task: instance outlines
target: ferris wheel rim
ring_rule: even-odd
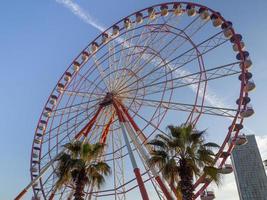
[[[116,23],[107,29],[97,37],[84,49],[82,51],[73,61],[59,80],[48,99],[46,105],[48,104],[51,96],[56,92],[58,84],[63,80],[65,74],[70,70],[73,65],[73,64],[82,54],[84,52],[95,42],[100,39],[103,34],[108,32],[116,25],[118,25],[123,22],[124,19],[129,18],[134,15],[138,13],[146,11],[149,7],[136,12],[135,12],[120,20]],[[238,118],[242,105],[240,101],[237,107],[238,107],[237,112],[232,122],[229,130],[224,142],[224,146],[229,140],[235,124],[239,121],[239,125],[243,123],[243,118]],[[204,8],[208,10],[213,14],[217,15],[217,17],[219,17],[226,23],[228,22],[219,14],[213,10],[205,6],[198,4],[186,2],[179,2],[180,4],[189,5],[201,8]],[[243,66],[242,71],[242,77],[241,83],[240,94],[239,98],[242,101],[243,98],[249,94],[244,90],[245,81],[246,81],[244,77],[245,75],[246,70]],[[238,52],[239,52],[241,56],[241,59],[244,63],[245,59],[241,47],[239,39],[237,42],[236,42],[239,48]],[[167,3],[159,4],[151,6],[151,7],[155,8],[164,5],[172,5],[178,2],[169,2]],[[208,183],[207,183],[196,193],[196,197],[207,187]],[[32,149],[31,162],[31,166],[32,168],[33,154],[33,150],[35,146],[33,141]],[[39,119],[38,124],[41,122],[43,114],[44,111],[47,106],[45,106],[41,115]],[[232,27],[230,28],[234,36],[237,35]],[[232,151],[234,144],[231,144],[228,151]],[[236,138],[238,135],[239,131],[237,131],[234,137]],[[37,127],[34,135],[38,134]],[[219,152],[223,150],[225,148],[221,148]],[[226,159],[225,160],[221,162],[223,166],[223,164]],[[34,178],[31,172],[31,175],[32,179]],[[40,149],[40,156],[42,151]],[[39,166],[39,171],[40,169],[40,164]]]

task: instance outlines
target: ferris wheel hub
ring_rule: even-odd
[[[112,92],[107,92],[106,95],[103,100],[99,105],[105,107],[112,104],[113,103],[113,99],[114,93]]]

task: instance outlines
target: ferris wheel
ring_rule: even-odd
[[[163,179],[157,169],[150,168],[147,162],[150,157],[151,149],[145,144],[157,134],[166,134],[166,126],[172,123],[190,123],[197,127],[206,125],[217,126],[212,122],[216,119],[222,120],[227,124],[227,128],[221,131],[222,143],[216,157],[216,166],[222,169],[224,173],[232,172],[232,166],[225,163],[235,145],[243,145],[246,141],[246,137],[240,134],[244,118],[249,117],[254,113],[248,93],[255,88],[250,69],[252,64],[241,35],[236,33],[231,22],[224,19],[221,14],[205,6],[193,3],[180,2],[173,2],[152,6],[136,12],[124,18],[110,27],[89,44],[73,61],[59,80],[48,99],[38,122],[33,142],[30,165],[31,177],[32,181],[16,199],[20,199],[27,190],[32,187],[34,194],[34,199],[51,199],[57,178],[55,174],[57,156],[64,151],[63,145],[70,142],[87,138],[92,143],[100,142],[106,144],[105,151],[100,158],[111,166],[112,176],[107,178],[105,186],[99,190],[88,186],[85,190],[85,199],[172,199],[174,195],[169,186]],[[212,199],[213,194],[206,190],[210,182],[204,175],[194,180],[195,198]],[[234,106],[223,105],[216,102],[211,94],[212,89],[225,96],[231,95],[230,102],[234,102]],[[71,199],[74,188],[69,185],[53,194],[53,199]]]

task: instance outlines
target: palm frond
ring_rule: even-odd
[[[146,144],[151,145],[164,149],[165,151],[168,147],[165,142],[162,141],[157,139],[154,139],[152,140]]]
[[[58,179],[55,185],[55,190],[59,189],[64,185],[74,184],[73,183],[77,184],[77,181],[82,181],[85,185],[91,182],[95,184],[99,188],[105,181],[105,177],[102,175],[109,175],[111,172],[110,167],[106,163],[102,162],[96,162],[96,158],[101,154],[104,148],[104,145],[99,143],[91,144],[86,140],[82,142],[80,141],[65,144],[64,147],[68,150],[64,153],[62,153],[56,161],[57,162],[57,166],[55,171]]]
[[[197,131],[191,132],[192,134],[190,136],[190,141],[192,141],[192,143],[202,143],[203,141],[203,135],[207,132],[205,130],[203,131]]]
[[[103,152],[105,145],[105,144],[100,143],[96,143],[92,145],[92,147],[91,154],[92,158],[96,158]]]
[[[107,163],[103,162],[96,162],[98,163],[94,164],[95,169],[102,174],[107,175],[111,174],[111,170],[110,167]]]
[[[221,185],[222,181],[222,175],[223,174],[219,173],[219,169],[212,166],[205,166],[203,170],[205,175],[211,180],[215,182],[218,186]]]
[[[164,178],[168,180],[170,183],[170,181],[174,181],[175,180],[177,176],[179,176],[180,167],[178,166],[177,165],[176,161],[174,159],[170,159],[165,165],[162,170],[162,174]]]
[[[72,143],[68,143],[64,145],[65,148],[70,151],[70,153],[74,158],[78,158],[79,154],[80,154],[82,146],[82,142],[80,141],[76,141]]]
[[[155,150],[156,151],[152,151],[151,154],[152,155],[148,162],[150,166],[157,166],[161,169],[167,162],[169,158],[168,159],[168,155],[165,151]]]
[[[221,147],[218,145],[218,144],[210,142],[203,144],[204,147],[219,148]]]

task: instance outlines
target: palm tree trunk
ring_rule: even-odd
[[[84,188],[86,183],[86,179],[85,181],[86,177],[85,172],[81,171],[78,176],[76,181],[75,182],[75,189],[74,198],[75,196],[74,200],[84,200]]]
[[[180,170],[179,174],[181,179],[179,183],[180,188],[182,193],[183,199],[184,200],[192,200],[194,195],[193,178],[193,173],[190,167],[187,165],[186,160],[182,159],[180,161]]]

